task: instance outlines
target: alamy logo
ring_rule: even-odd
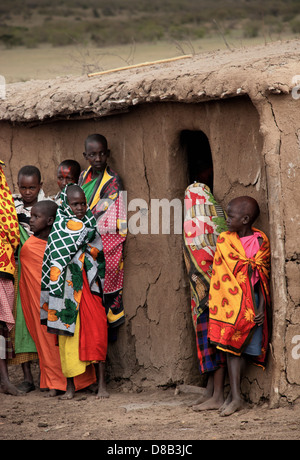
[[[299,100],[300,98],[300,75],[295,75],[292,79],[292,84],[294,85],[292,89],[292,96],[294,100]]]
[[[295,345],[292,349],[292,355],[293,359],[297,360],[300,359],[300,335],[295,335],[292,339],[292,344]]]
[[[0,76],[0,99],[5,99],[6,97],[6,84],[5,77],[1,75]]]

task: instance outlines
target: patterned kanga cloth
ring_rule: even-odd
[[[224,365],[226,360],[224,354],[211,345],[207,337],[208,325],[208,297],[213,260],[216,246],[217,237],[221,231],[227,228],[224,213],[221,207],[214,198],[208,186],[200,183],[194,183],[187,188],[185,194],[184,207],[185,211],[184,228],[184,247],[183,249],[185,262],[189,278],[191,297],[191,307],[193,323],[196,335],[196,341],[199,369],[202,374],[206,372],[211,372]]]
[[[261,231],[253,228],[254,232],[260,232],[263,240],[259,250],[253,258],[248,259],[239,237],[236,232],[222,232],[218,238],[214,261],[209,296],[209,339],[221,350],[237,355],[241,354],[251,339],[256,327],[253,319],[256,314],[254,294],[251,279],[253,270],[257,269],[260,284],[265,300],[265,318],[263,330],[262,351],[261,355],[253,360],[258,364],[265,366],[268,342],[268,321],[270,317],[269,310],[270,306],[269,283],[270,257],[270,247],[268,237]]]
[[[81,299],[83,282],[82,269],[86,270],[91,292],[98,295],[102,295],[102,282],[105,271],[105,265],[100,235],[96,230],[96,221],[89,207],[83,220],[76,218],[68,204],[66,193],[68,187],[73,184],[68,184],[61,194],[62,202],[58,209],[55,221],[48,239],[43,264],[41,290],[41,324],[47,324],[48,331],[62,335],[74,335],[75,325]]]
[[[127,222],[126,211],[122,181],[118,175],[107,166],[104,172],[94,179],[91,179],[91,167],[81,173],[79,183],[85,192],[88,204],[97,222],[97,229],[101,236],[105,261],[105,276],[103,290],[103,302],[107,312],[108,323],[112,327],[116,327],[125,322],[125,316],[123,302],[123,282],[124,278],[123,249],[127,234]]]
[[[18,220],[13,198],[6,180],[4,172],[1,165],[5,165],[0,159],[0,235],[0,276],[5,278],[14,279],[15,268],[16,264],[15,263],[14,252],[18,246],[20,238],[19,227]]]
[[[217,238],[220,232],[227,230],[225,216],[221,206],[215,200],[208,186],[200,183],[194,183],[186,189],[184,204],[185,213],[184,222],[184,255],[190,283],[192,299],[192,314],[195,326],[197,317],[207,308],[208,293],[210,284],[211,272],[216,245]]]

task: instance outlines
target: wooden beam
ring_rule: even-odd
[[[142,63],[134,65],[127,66],[109,70],[98,72],[88,74],[88,77],[98,76],[111,73],[118,72],[124,70],[132,69],[137,68],[153,65],[164,63],[172,62],[183,59],[190,58],[193,56],[191,55],[183,55],[185,56],[180,56],[172,58],[160,60],[156,60],[156,61]]]

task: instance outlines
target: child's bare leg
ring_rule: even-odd
[[[99,362],[98,371],[98,390],[96,398],[99,399],[109,398],[109,394],[106,389],[105,374],[105,362]]]
[[[189,408],[190,407],[195,406],[201,404],[212,396],[214,387],[214,377],[213,372],[210,372],[208,377],[207,384],[205,388],[205,393],[200,396],[194,401],[190,403],[187,404]]]
[[[23,372],[24,377],[24,381],[28,382],[32,384],[34,383],[33,377],[31,371],[31,364],[30,362],[26,362],[21,364]]]
[[[220,413],[231,403],[232,399],[231,391],[230,391],[226,398],[226,399],[223,404],[220,408],[219,411]]]
[[[196,411],[212,410],[216,410],[220,408],[224,402],[224,386],[225,368],[223,367],[218,368],[213,374],[213,393],[211,397],[207,400],[201,404],[193,406],[193,410]]]
[[[63,395],[59,397],[59,399],[64,400],[69,400],[73,399],[73,398],[75,394],[75,387],[73,378],[67,378],[67,389],[65,393]]]
[[[19,391],[14,385],[10,382],[8,374],[7,363],[5,359],[0,359],[0,383],[1,381],[0,387],[0,391],[7,394],[15,395],[24,395],[24,393]]]
[[[244,358],[240,356],[235,356],[228,353],[227,359],[227,363],[230,383],[231,391],[230,390],[231,396],[231,401],[225,406],[220,415],[224,416],[228,416],[241,409],[243,405],[243,401],[241,396],[240,381],[241,383],[242,370],[244,366]]]

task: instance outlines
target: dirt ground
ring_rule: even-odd
[[[62,401],[58,397],[48,398],[45,393],[37,389],[23,396],[13,396],[0,394],[0,440],[106,440],[110,441],[125,440],[189,441],[198,440],[300,440],[300,404],[272,409],[266,404],[259,406],[245,406],[245,408],[229,417],[222,417],[215,411],[200,412],[195,413],[189,405],[199,396],[195,394],[178,392],[174,388],[156,389],[152,391],[130,392],[126,383],[112,390],[109,385],[110,398],[98,401],[93,393],[85,390],[77,393],[72,401]],[[16,384],[22,382],[22,373],[19,366],[9,368],[11,381]]]

